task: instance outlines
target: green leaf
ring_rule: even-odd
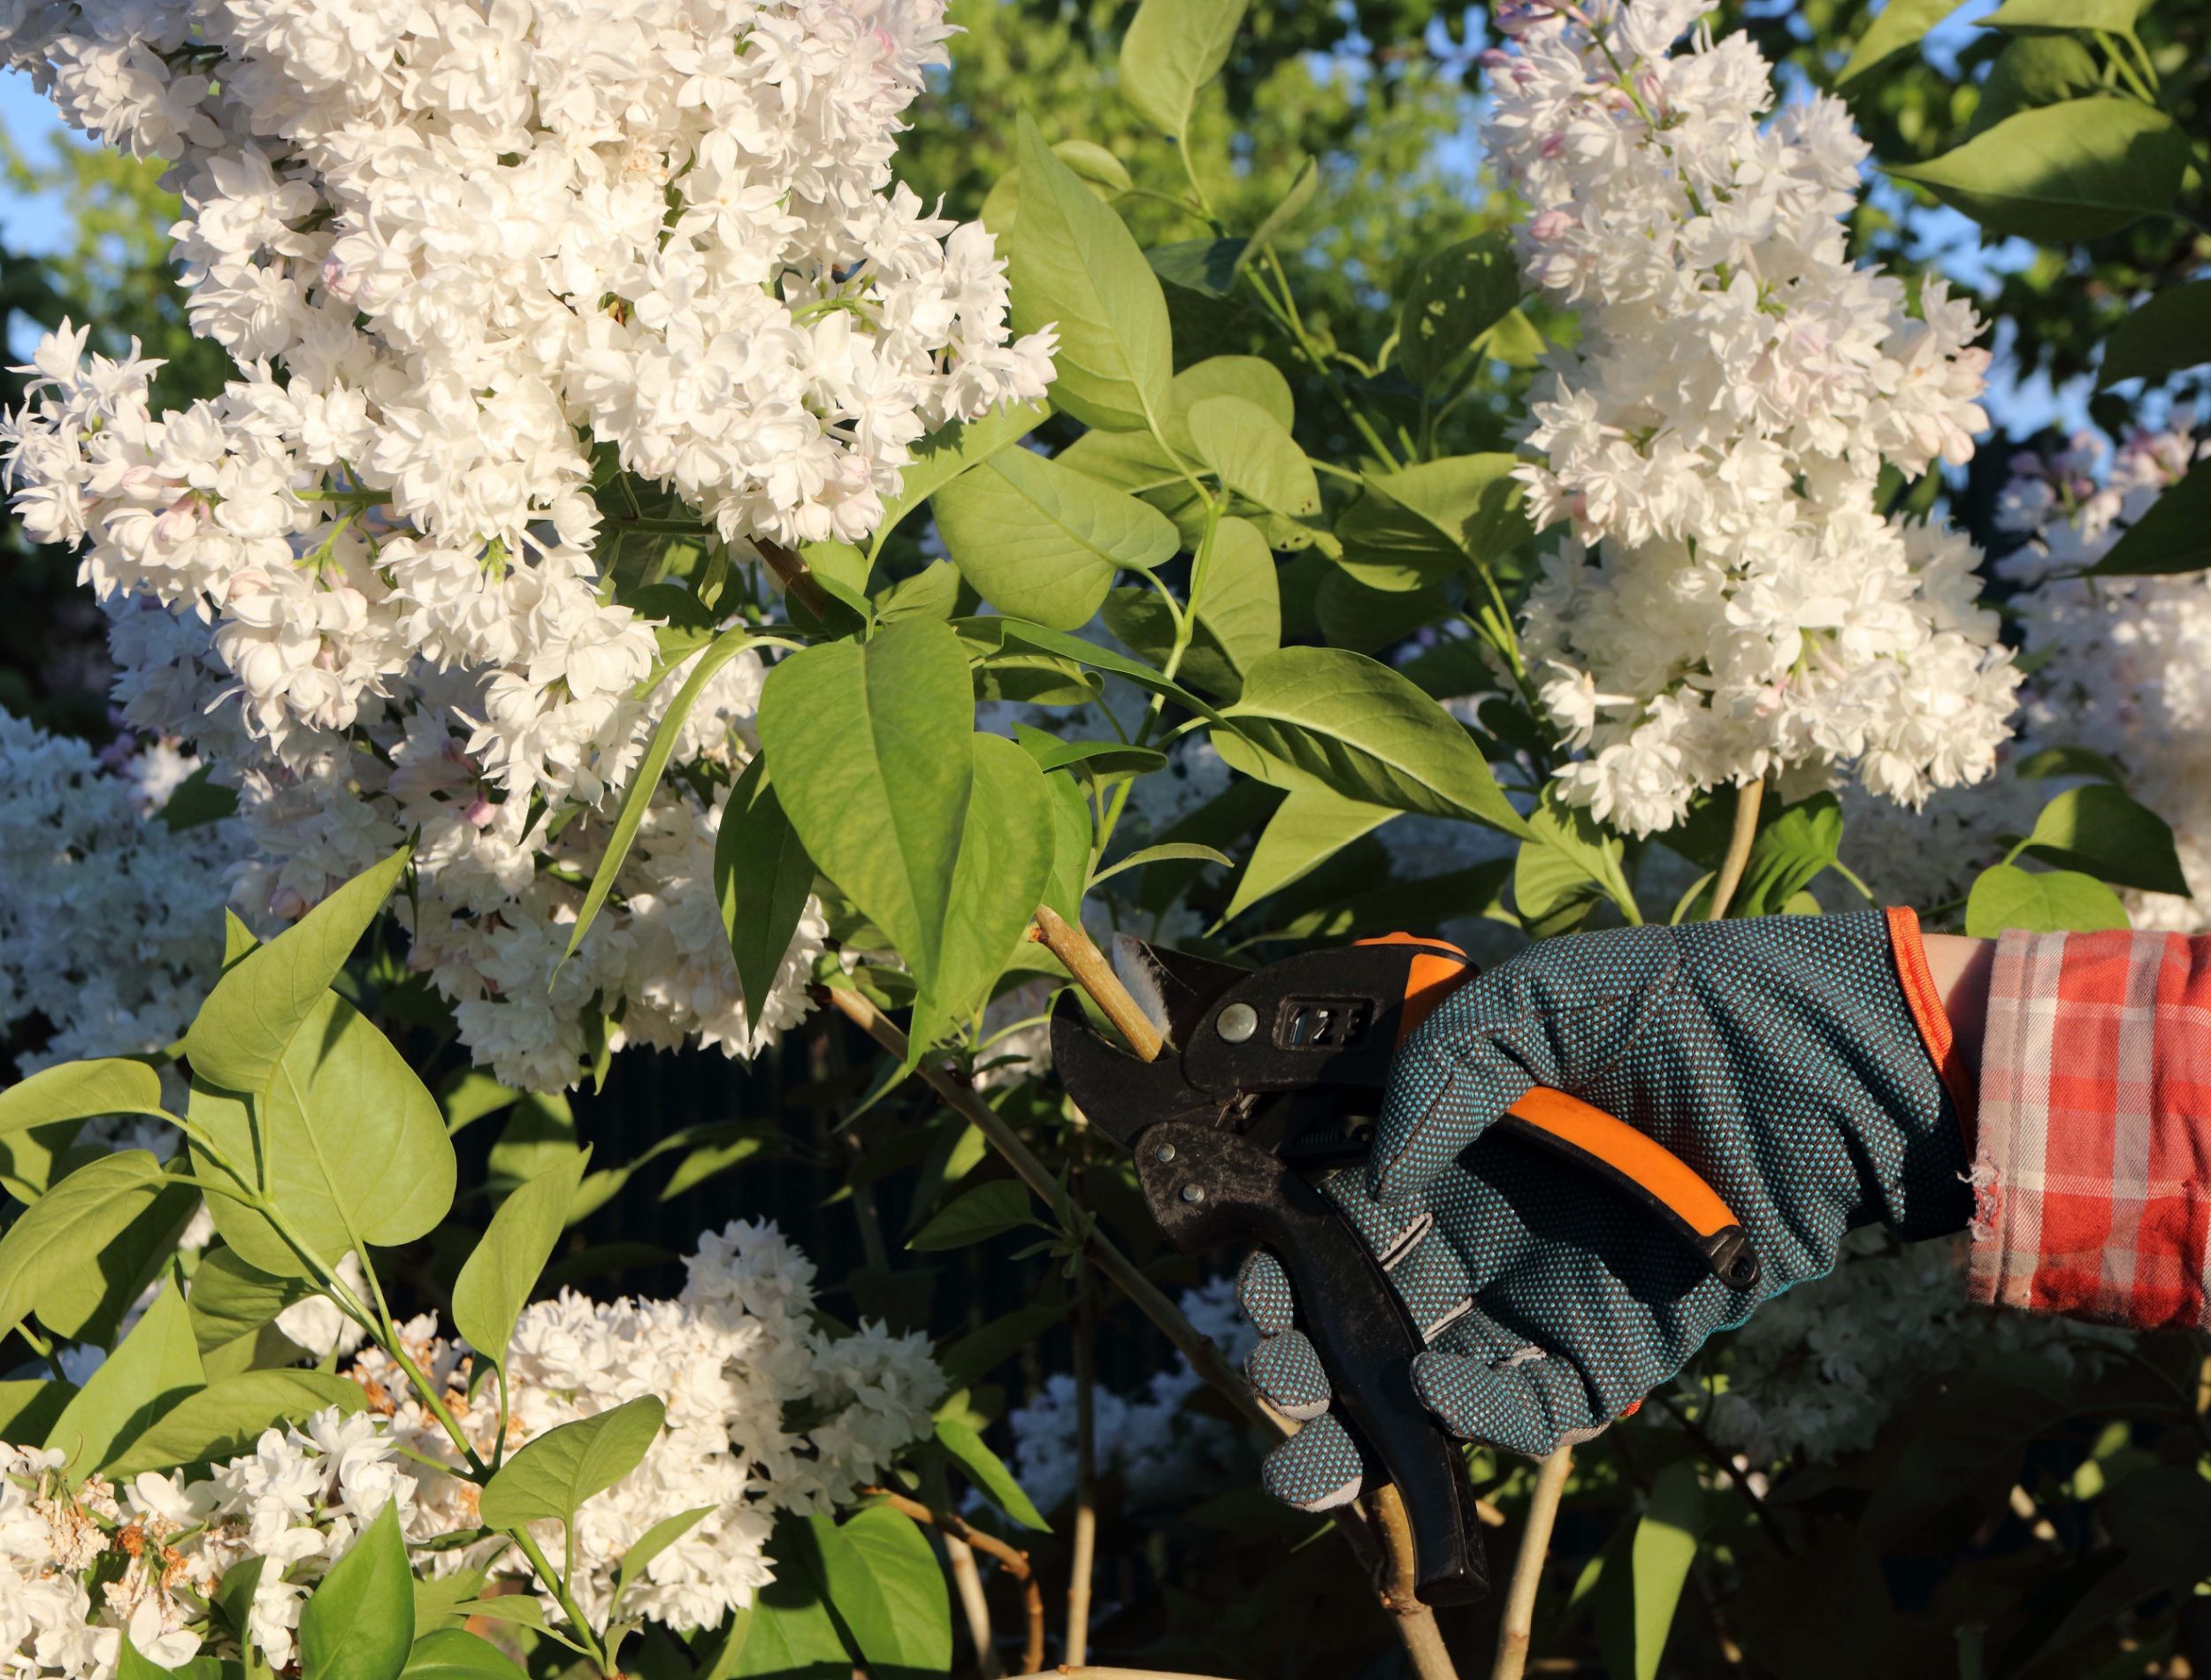
[[[78,1392],[75,1385],[55,1378],[0,1381],[0,1441],[20,1442],[43,1440],[56,1420]]]
[[[822,1586],[791,1557],[785,1537],[787,1525],[795,1524],[803,1531],[803,1519],[790,1518],[778,1526],[770,1553],[777,1566],[777,1578],[757,1592],[751,1607],[735,1611],[727,1680],[851,1680],[854,1664],[822,1594]]]
[[[1839,800],[1831,793],[1820,793],[1787,807],[1757,830],[1733,910],[1745,917],[1776,913],[1837,859],[1843,826]]]
[[[1273,554],[1264,536],[1250,522],[1231,516],[1220,521],[1202,586],[1192,605],[1201,628],[1209,632],[1239,675],[1281,645],[1281,621],[1279,580]]]
[[[511,1530],[546,1519],[572,1525],[576,1511],[585,1501],[615,1485],[639,1465],[662,1425],[665,1407],[657,1396],[648,1394],[549,1431],[526,1443],[509,1459],[485,1486],[478,1505],[486,1526]]]
[[[1319,188],[1319,171],[1315,160],[1309,156],[1303,157],[1282,199],[1266,215],[1238,254],[1236,266],[1240,270],[1250,263],[1260,251],[1270,248],[1275,236],[1295,221],[1310,205]]]
[[[2055,104],[2102,90],[2101,70],[2094,55],[2080,41],[2067,35],[2024,35],[2010,41],[1998,56],[1982,86],[1970,124],[1962,138],[1969,138],[2024,110]]]
[[[2063,869],[2078,870],[2112,885],[2187,897],[2190,891],[2169,824],[2115,786],[2094,783],[2062,791],[2045,806],[2023,848],[2031,856]]]
[[[0,1136],[35,1126],[111,1114],[138,1114],[165,1118],[158,1074],[148,1064],[132,1059],[111,1058],[62,1063],[44,1069],[0,1092]]]
[[[119,1481],[143,1471],[163,1471],[205,1461],[218,1461],[250,1453],[257,1438],[274,1424],[303,1421],[317,1411],[333,1407],[348,1416],[365,1410],[368,1399],[358,1384],[338,1375],[310,1370],[266,1369],[247,1371],[218,1379],[179,1400],[103,1467]]]
[[[1624,847],[1620,840],[1600,827],[1583,808],[1566,805],[1547,786],[1538,808],[1528,820],[1530,839],[1521,847],[1513,868],[1513,897],[1521,922],[1533,938],[1548,938],[1579,928],[1601,900],[1610,898],[1631,920],[1634,904],[1623,874]]]
[[[1386,665],[1346,650],[1298,646],[1281,649],[1253,662],[1240,699],[1224,714],[1237,736],[1295,770],[1303,784],[1324,784],[1346,798],[1396,809],[1485,822],[1518,836],[1527,832],[1463,726],[1437,703]]]
[[[1144,847],[1123,857],[1092,877],[1094,884],[1127,871],[1165,861],[1190,861],[1230,867],[1234,860],[1225,853],[1212,846],[1196,843],[1171,842]]]
[[[90,1377],[49,1431],[44,1445],[66,1455],[65,1472],[73,1483],[119,1458],[161,1417],[206,1381],[183,1297],[173,1282],[165,1282],[137,1325]]]
[[[885,624],[908,617],[923,616],[941,621],[949,620],[957,609],[961,581],[957,569],[947,561],[933,561],[921,571],[878,592],[875,598],[877,620]]]
[[[937,1357],[949,1384],[971,1386],[1068,1316],[1068,1303],[1044,1302],[1019,1307],[951,1343]]]
[[[958,476],[1019,442],[1042,423],[1050,410],[1040,402],[994,409],[976,421],[952,420],[928,434],[913,447],[912,458],[902,470],[899,493],[886,501],[884,515],[869,540],[868,556],[870,565],[880,554],[884,541],[901,519]]]
[[[1090,776],[1106,778],[1144,774],[1166,767],[1167,756],[1156,749],[1111,740],[1066,740],[1049,732],[1017,722],[1014,726],[1016,740],[1044,772],[1074,767]]]
[[[1056,323],[1060,336],[1052,393],[1053,405],[1086,424],[1113,431],[1144,429],[1164,414],[1172,367],[1171,330],[1160,284],[1119,216],[1096,198],[1075,173],[1050,152],[1030,118],[1020,118],[1017,145],[1024,201],[1009,243],[1008,267],[1014,332],[1023,334]]]
[[[1182,137],[1198,90],[1211,81],[1225,65],[1246,9],[1247,0],[1144,0],[1122,40],[1120,58],[1121,91],[1136,113],[1162,134]]]
[[[738,970],[747,1030],[757,1027],[761,1004],[770,993],[814,887],[815,867],[768,779],[766,756],[756,754],[743,771],[725,804],[716,837],[714,870],[722,920]]]
[[[1144,255],[1156,273],[1165,281],[1210,298],[1225,299],[1232,293],[1247,241],[1233,238],[1204,238],[1173,242],[1148,249]]]
[[[2093,749],[2075,745],[2057,745],[2039,749],[2026,755],[2014,765],[2014,774],[2022,780],[2085,776],[2123,786],[2124,778],[2116,763],[2107,755]]]
[[[1260,406],[1237,395],[1207,397],[1193,405],[1187,418],[1190,432],[1198,454],[1227,487],[1271,512],[1296,518],[1318,514],[1321,500],[1313,469],[1288,431]]]
[[[749,629],[738,626],[719,635],[699,658],[656,725],[651,739],[629,783],[601,858],[574,922],[562,960],[573,956],[615,885],[694,704],[709,683],[730,661],[757,639]]]
[[[1939,199],[1978,220],[1990,232],[2054,245],[2089,241],[2112,233],[2143,216],[2161,214],[2171,206],[2190,163],[2186,134],[2164,113],[2131,99],[2101,95],[2024,111],[1921,165],[1891,167],[1889,173],[1926,187]]]
[[[977,1489],[1014,1521],[1032,1530],[1049,1533],[1051,1527],[999,1456],[986,1445],[978,1432],[963,1419],[940,1416],[936,1421],[935,1439],[963,1470]]]
[[[2064,32],[2077,31],[2131,34],[2139,12],[2146,8],[2142,0],[2007,0],[1993,13],[1979,20],[1983,27],[2016,33]]]
[[[521,1094],[478,1069],[465,1067],[441,1083],[438,1096],[446,1116],[448,1134],[455,1134],[476,1120],[510,1107],[519,1100]]]
[[[1148,691],[1162,695],[1185,709],[1215,721],[1222,714],[1151,666],[1073,636],[1020,620],[998,620],[998,629],[1005,639],[1121,676]]]
[[[200,1193],[178,1178],[173,1165],[167,1181],[153,1202],[107,1239],[85,1263],[54,1278],[35,1303],[39,1320],[52,1335],[110,1345],[120,1332],[123,1321],[172,1260],[183,1233],[202,1205]]]
[[[480,1356],[503,1368],[508,1341],[564,1230],[588,1159],[588,1151],[579,1150],[512,1191],[499,1206],[484,1234],[462,1267],[452,1290],[452,1325]]]
[[[402,1671],[402,1680],[523,1680],[524,1671],[494,1644],[462,1628],[440,1628],[422,1636],[412,1644]]]
[[[945,1674],[950,1668],[952,1651],[950,1605],[944,1574],[929,1543],[912,1519],[885,1504],[865,1508],[841,1525],[825,1514],[809,1516],[830,1605],[849,1630],[864,1660],[876,1673],[907,1676]]]
[[[999,736],[977,733],[972,737],[974,782],[968,818],[960,837],[951,913],[937,985],[925,996],[952,1016],[978,1010],[1019,944],[1049,883],[1055,845],[1052,798],[1043,772],[1021,747]],[[917,1006],[916,1021],[926,1019]]]
[[[1629,1555],[1632,1585],[1632,1672],[1635,1680],[1655,1680],[1676,1610],[1707,1519],[1706,1500],[1693,1462],[1678,1461],[1662,1467],[1655,1476],[1649,1502],[1637,1522]]]
[[[239,807],[236,789],[212,783],[213,764],[203,764],[181,781],[157,814],[171,832],[180,832],[233,816]]]
[[[1053,846],[1051,873],[1043,901],[1071,925],[1080,922],[1082,901],[1087,888],[1095,829],[1090,803],[1073,775],[1047,775],[1046,781],[1052,804]]]
[[[2090,570],[2099,575],[2166,575],[2199,571],[2211,567],[2211,470],[2199,469],[2164,491]]]
[[[259,1092],[267,1083],[299,1029],[321,1005],[325,993],[394,887],[412,852],[404,848],[333,891],[291,928],[245,956],[216,983],[186,1035],[183,1046],[195,1079],[236,1093]]]
[[[1856,43],[1834,85],[1837,92],[1848,92],[1855,83],[1897,55],[1916,45],[1933,26],[1956,8],[1960,0],[1888,0]]]
[[[1305,876],[1348,844],[1400,814],[1392,808],[1348,799],[1323,787],[1293,790],[1276,810],[1262,831],[1221,920],[1231,920],[1262,898]]]
[[[910,620],[884,629],[866,644],[841,641],[810,648],[777,664],[766,681],[756,723],[781,806],[811,858],[904,957],[930,1005],[917,1017],[914,1039],[922,1047],[949,1015],[939,999],[961,932],[954,928],[956,874],[976,782],[968,660],[957,634],[931,620]]]
[[[357,1243],[394,1248],[428,1234],[450,1210],[455,1186],[455,1150],[436,1101],[404,1058],[376,1027],[334,993],[325,993],[291,1040],[264,1093],[256,1103],[195,1081],[189,1117],[233,1163],[257,1173],[259,1187],[319,1257],[333,1263]],[[297,1275],[304,1264],[260,1213],[218,1195],[209,1204],[217,1229],[247,1263],[273,1275]],[[194,1148],[195,1170],[220,1182],[225,1174]]]
[[[2031,874],[2009,864],[1998,864],[1983,872],[1969,892],[1965,929],[1971,937],[1993,938],[2011,928],[2031,931],[2091,931],[2126,929],[2130,925],[2123,906],[2112,889],[2087,874],[2062,869]]]
[[[946,551],[977,592],[1002,610],[1065,631],[1082,626],[1095,615],[1120,568],[1149,570],[1173,557],[1180,543],[1174,526],[1165,515],[1134,497],[1035,453],[1022,449],[1009,451],[952,481],[936,494],[934,508]]]
[[[1452,384],[1450,375],[1477,343],[1517,308],[1523,287],[1509,235],[1500,231],[1481,234],[1434,253],[1419,265],[1400,309],[1398,355],[1407,373],[1433,397],[1446,393]]]
[[[0,1324],[12,1326],[29,1316],[44,1295],[63,1278],[93,1265],[102,1249],[149,1207],[170,1182],[150,1152],[133,1150],[97,1157],[55,1183],[0,1235]]]
[[[172,1680],[172,1671],[153,1661],[138,1651],[126,1629],[119,1641],[115,1680]]]
[[[1416,589],[1384,591],[1369,587],[1337,565],[1323,570],[1319,588],[1312,593],[1310,611],[1328,645],[1371,655],[1443,620],[1451,612],[1451,602],[1439,585],[1429,585]]]
[[[2211,362],[2211,279],[2199,279],[2172,286],[2154,294],[2124,315],[2106,340],[2099,383],[2101,387],[2138,378],[2157,382],[2180,370]]]
[[[998,1180],[968,1189],[932,1217],[906,1246],[913,1251],[933,1252],[969,1246],[1021,1226],[1037,1223],[1031,1215],[1029,1194],[1024,1186],[1013,1180]]]
[[[612,1619],[629,1585],[649,1567],[650,1563],[718,1508],[711,1505],[685,1511],[654,1523],[629,1547],[620,1564],[608,1616]]]
[[[1494,564],[1531,535],[1520,506],[1520,487],[1511,477],[1518,457],[1500,453],[1445,458],[1391,473],[1367,475],[1360,493],[1338,517],[1335,530],[1344,548],[1340,563],[1344,572],[1368,588],[1394,592],[1412,591],[1470,567]]]
[[[388,1500],[346,1554],[328,1572],[302,1610],[298,1633],[302,1680],[395,1680],[406,1666],[414,1635],[413,1582],[395,1501]]]
[[[1506,920],[1500,902],[1516,859],[1501,857],[1443,874],[1389,883],[1346,899],[1304,911],[1274,931],[1284,938],[1334,943],[1414,926],[1436,926],[1463,918],[1487,917]]]

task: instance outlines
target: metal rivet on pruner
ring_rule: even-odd
[[[1258,1020],[1257,1012],[1248,1004],[1236,1003],[1221,1010],[1216,1023],[1217,1033],[1223,1041],[1233,1043],[1241,1043],[1250,1039],[1256,1030]]]
[[[1181,1187],[1180,1194],[1182,1200],[1190,1203],[1196,1203],[1203,1202],[1205,1196],[1205,1190],[1202,1185],[1195,1182],[1189,1182]]]
[[[1175,1159],[1177,1151],[1172,1142],[1160,1142],[1153,1152],[1153,1158],[1159,1164],[1168,1164]]]

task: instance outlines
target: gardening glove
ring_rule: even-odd
[[[1322,1187],[1383,1264],[1428,1345],[1412,1367],[1415,1390],[1451,1433],[1537,1456],[1595,1433],[1681,1369],[1710,1334],[1740,1325],[1765,1299],[1832,1269],[1845,1233],[1877,1220],[1907,1241],[1963,1229],[1973,1210],[1959,1111],[1936,1065],[1948,1035],[1910,913],[1864,913],[1603,931],[1541,943],[1456,989],[1408,1038],[1397,1056],[1369,1161]],[[1633,1199],[1491,1123],[1537,1084],[1580,1096],[1655,1138],[1698,1172],[1735,1213],[1762,1267],[1751,1289],[1733,1289]],[[1281,1266],[1262,1254],[1245,1265],[1238,1295],[1262,1338],[1246,1363],[1256,1389],[1304,1427],[1267,1458],[1262,1480],[1278,1498],[1315,1510],[1350,1500],[1361,1483],[1360,1455],[1328,1409],[1329,1383],[1312,1344],[1292,1326],[1295,1305]]]

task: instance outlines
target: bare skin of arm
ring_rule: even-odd
[[[1928,965],[1968,1071],[1978,1076],[1992,968],[1996,945],[1994,941],[1955,935],[1928,935],[1924,941]]]

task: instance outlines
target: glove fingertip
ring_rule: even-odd
[[[1263,1490],[1277,1500],[1301,1510],[1318,1512],[1335,1508],[1356,1498],[1363,1484],[1363,1464],[1357,1448],[1334,1415],[1322,1414],[1271,1451],[1262,1462],[1260,1476]]]

